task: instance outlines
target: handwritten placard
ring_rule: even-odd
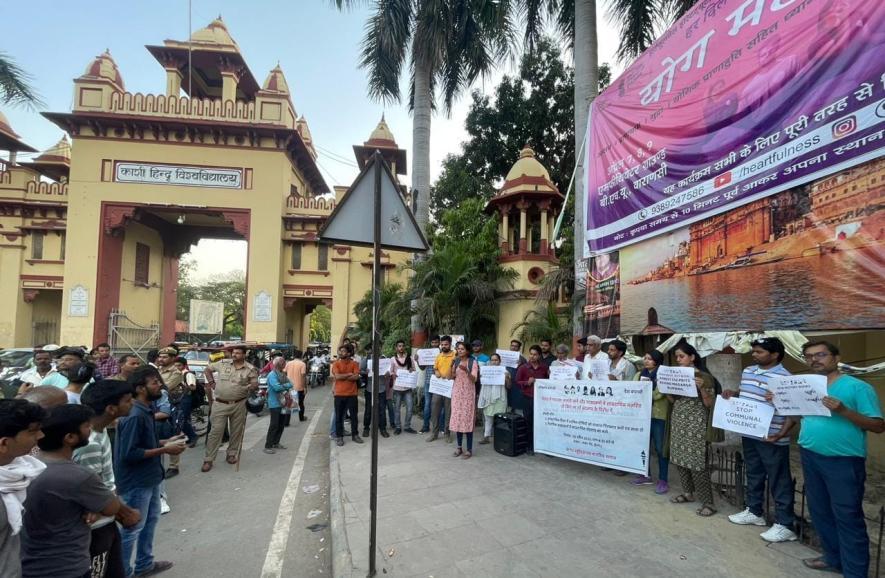
[[[418,375],[417,371],[412,372],[401,370],[396,371],[396,378],[394,383],[394,387],[401,388],[415,389],[417,387]]]
[[[480,367],[481,381],[483,385],[497,385],[501,386],[505,385],[505,376],[507,368],[501,365],[496,366],[484,365]]]
[[[659,366],[657,373],[657,384],[659,392],[666,394],[683,396],[688,397],[698,397],[697,386],[695,382],[695,369],[691,367],[681,367]]]
[[[607,359],[596,359],[588,357],[585,360],[582,372],[584,379],[602,380],[605,381],[609,380],[608,375],[610,372],[610,361]]]
[[[713,421],[713,426],[722,429],[757,438],[765,438],[768,434],[770,424],[774,415],[775,408],[768,404],[738,397],[733,397],[727,400],[718,395],[715,402]],[[658,384],[660,388],[660,368],[658,378]]]
[[[428,366],[432,367],[434,365],[436,358],[440,352],[439,348],[428,348],[424,349],[417,349],[417,361],[419,365],[424,366]]]
[[[831,416],[831,411],[823,405],[822,400],[827,394],[827,377],[822,375],[798,375],[794,376],[780,376],[772,379],[770,385],[773,396],[772,402],[780,415],[816,415]]]
[[[520,353],[517,351],[513,351],[501,349],[496,349],[496,353],[500,356],[502,364],[506,367],[515,368],[519,366]]]
[[[576,380],[577,369],[575,366],[569,365],[562,366],[560,365],[556,366],[552,365],[549,368],[549,379],[554,380]]]
[[[379,371],[380,375],[385,375],[389,373],[391,364],[391,358],[379,358]],[[368,362],[368,375],[371,376],[373,375],[373,360],[369,357]]]
[[[432,376],[430,380],[429,389],[430,393],[444,396],[445,397],[451,398],[454,380],[437,378],[436,376]]]

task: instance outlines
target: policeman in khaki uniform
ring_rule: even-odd
[[[182,374],[176,367],[174,362],[178,355],[177,350],[171,347],[165,347],[158,352],[158,356],[156,360],[156,365],[168,394],[170,401],[174,399],[182,385]],[[166,472],[166,478],[175,477],[179,472],[180,454],[175,455],[170,455],[169,466]],[[165,420],[171,422],[172,416],[165,417]]]
[[[230,435],[226,461],[230,464],[236,464],[238,459],[238,451],[242,443],[247,415],[246,400],[250,394],[258,389],[258,370],[244,360],[247,350],[245,346],[234,346],[231,350],[231,359],[211,363],[205,368],[204,375],[208,386],[213,390],[214,398],[210,414],[211,430],[208,437],[206,453],[201,471],[206,472],[211,470],[226,427],[229,423]]]

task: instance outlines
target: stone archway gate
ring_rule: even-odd
[[[134,322],[122,310],[112,309],[108,321],[108,341],[113,355],[117,357],[124,354],[132,353],[139,356],[145,362],[148,351],[159,347],[160,337],[160,324],[155,322],[147,327]]]

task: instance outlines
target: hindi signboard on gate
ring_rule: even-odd
[[[240,168],[190,166],[117,161],[114,165],[114,181],[124,183],[139,183],[159,185],[171,185],[199,187],[238,189],[243,188],[243,182],[244,169]]]

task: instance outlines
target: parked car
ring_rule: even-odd
[[[34,366],[33,358],[34,352],[33,348],[9,348],[0,351],[0,389],[2,389],[3,397],[8,399],[13,397],[17,394],[18,386],[15,382],[19,377],[23,373]]]

